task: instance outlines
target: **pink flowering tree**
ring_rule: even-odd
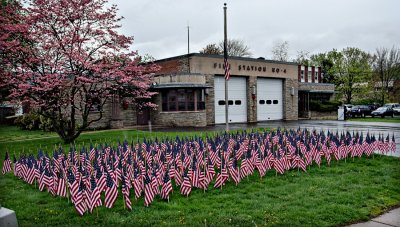
[[[23,59],[15,58],[8,58],[2,62],[6,67],[2,83],[11,89],[9,96],[10,100],[29,101],[31,106],[44,116],[52,120],[55,130],[65,143],[69,143],[76,139],[84,129],[103,117],[102,107],[114,96],[122,97],[139,109],[143,107],[156,107],[149,100],[155,93],[149,91],[153,74],[160,68],[152,63],[145,62],[136,52],[130,52],[128,48],[133,43],[133,38],[122,35],[117,32],[121,18],[116,15],[117,9],[115,5],[106,9],[107,0],[31,0],[28,8],[20,10],[15,23],[8,23],[9,29],[22,34],[28,42],[14,41],[11,36],[7,38],[7,45],[21,48],[24,55]],[[14,49],[4,51],[12,57]],[[94,107],[99,111],[95,115],[90,113]]]

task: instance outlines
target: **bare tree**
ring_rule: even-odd
[[[250,48],[246,45],[245,44],[243,40],[235,39],[228,39],[227,46],[228,56],[247,57],[251,57],[252,53],[250,52]],[[217,44],[208,44],[206,47],[199,51],[200,53],[205,54],[215,54],[222,55],[224,52],[224,41],[221,41],[218,45],[217,47]]]
[[[218,55],[223,54],[223,49],[221,52],[221,49],[217,46],[218,45],[214,43],[212,44],[208,44],[206,47],[199,51],[202,54],[211,54]]]
[[[250,53],[250,48],[246,45],[245,44],[243,40],[235,39],[228,39],[227,44],[227,48],[228,54],[229,56],[246,57],[251,57],[252,55],[251,51]],[[219,47],[223,54],[224,45],[224,43],[222,40],[219,44]]]
[[[299,64],[304,65],[309,65],[311,61],[310,58],[309,51],[301,50],[299,51],[297,51],[297,56],[295,60],[293,60]]]
[[[394,83],[395,80],[400,79],[400,49],[393,47],[389,50],[388,48],[378,48],[374,56],[374,60],[373,67],[375,73],[376,79],[380,82],[379,85],[381,99],[381,103],[384,104],[385,102],[385,96],[388,92],[390,83]]]
[[[282,42],[276,42],[273,47],[272,52],[273,56],[273,60],[282,61],[288,61],[288,51],[289,45],[288,41],[284,41]]]

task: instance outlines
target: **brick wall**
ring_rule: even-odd
[[[212,86],[212,88],[207,89],[208,93],[205,100],[206,101],[205,105],[206,111],[206,121],[207,125],[211,125],[215,124],[215,108],[214,103],[215,99],[214,84],[214,75],[207,75],[206,78],[206,84],[210,86]]]
[[[207,125],[207,114],[205,110],[201,111],[193,111],[171,112],[161,112],[161,95],[154,96],[154,103],[158,105],[157,109],[151,111],[150,118],[154,125],[161,125],[173,127],[174,126],[184,126],[203,127]]]
[[[257,90],[257,78],[255,77],[248,77],[247,80],[247,104],[248,102],[247,110],[248,122],[257,122],[257,98],[256,95],[254,100],[253,98],[253,87]]]
[[[297,79],[286,79],[284,80],[283,93],[283,99],[284,103],[283,118],[285,120],[298,120],[298,83]],[[294,95],[291,94],[292,90],[292,86],[294,90]]]

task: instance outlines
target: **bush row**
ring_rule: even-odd
[[[49,131],[53,131],[53,122],[50,118],[46,118],[37,113],[33,112],[26,114],[15,119],[14,123],[19,127],[22,129],[27,130],[38,130]]]
[[[339,101],[338,101],[332,100],[334,101],[310,101],[310,110],[315,111],[322,112],[326,112],[337,111],[338,107],[342,105],[343,104]]]

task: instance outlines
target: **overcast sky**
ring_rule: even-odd
[[[148,54],[158,59],[171,57],[187,53],[187,26],[190,25],[190,53],[197,52],[210,43],[217,43],[223,40],[223,3],[227,1],[228,38],[242,39],[249,46],[254,57],[264,57],[268,59],[272,57],[271,51],[275,42],[289,41],[289,54],[291,59],[295,58],[298,51],[303,50],[312,53],[326,52],[335,48],[340,50],[346,47],[357,47],[373,53],[377,47],[400,47],[400,0],[394,0],[234,0],[229,1],[213,0],[156,0],[152,1],[140,0],[110,0],[119,7],[119,15],[125,17],[122,23],[122,34],[133,36],[135,40],[131,50],[138,50],[141,55]]]

